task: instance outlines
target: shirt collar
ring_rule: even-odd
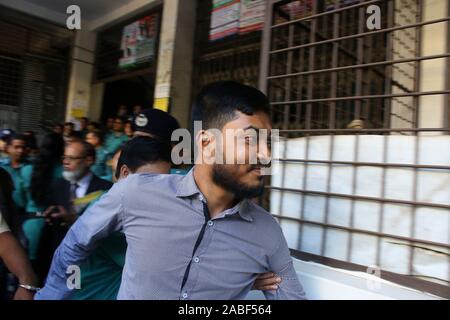
[[[177,189],[176,196],[179,197],[191,197],[197,194],[200,201],[205,201],[205,197],[198,188],[194,178],[193,172],[195,167],[193,167],[182,179],[179,184]],[[237,204],[235,206],[224,211],[224,216],[236,214],[237,213],[240,217],[249,222],[254,221],[250,213],[250,205],[247,199],[243,199]]]
[[[77,187],[85,188],[87,189],[93,177],[91,172],[88,172],[87,174],[78,181],[75,183],[79,186]]]
[[[188,197],[192,196],[196,194],[201,194],[201,193],[196,184],[193,174],[194,168],[193,168],[184,176],[183,177],[178,186],[176,194],[177,197]]]

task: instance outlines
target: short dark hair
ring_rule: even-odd
[[[66,122],[65,121],[64,126],[70,125],[68,126],[74,127],[74,123],[70,122]]]
[[[252,115],[257,112],[270,113],[269,102],[266,96],[256,88],[233,81],[222,81],[209,84],[203,88],[194,101],[192,117],[193,121],[202,121],[202,129],[212,129],[210,128],[222,129],[225,124],[236,117],[236,112],[239,111],[247,115]]]
[[[96,129],[93,130],[88,132],[87,134],[92,134],[99,139],[100,143],[103,144],[104,142],[104,135],[103,131]]]
[[[70,138],[72,138],[76,140],[81,140],[79,141],[83,140],[82,137],[82,136],[81,132],[77,131],[73,131],[67,136]]]
[[[26,144],[28,148],[33,149],[37,149],[37,140],[34,132],[30,130],[26,131],[22,134],[26,137]]]
[[[14,140],[20,140],[25,142],[26,144],[28,140],[28,137],[23,134],[19,133],[15,133],[11,135],[6,139],[6,144],[9,145],[11,145]]]
[[[141,167],[141,166],[154,163],[160,161],[171,163],[171,150],[169,142],[164,142],[157,139],[146,136],[139,136],[130,140],[123,145],[121,153],[119,157],[115,174],[116,178],[118,179],[120,175],[120,170],[123,165],[126,165],[133,173]]]
[[[94,129],[95,130],[102,130],[102,125],[98,122],[90,122],[88,125],[92,126]]]

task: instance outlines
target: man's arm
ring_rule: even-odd
[[[277,290],[263,292],[266,298],[270,300],[302,300],[306,299],[305,293],[303,287],[298,279],[289,250],[287,243],[280,229],[280,238],[278,247],[275,251],[269,258],[269,268],[281,278],[281,281],[278,286]]]
[[[104,195],[79,218],[69,230],[66,236],[56,251],[54,255],[48,277],[44,288],[35,295],[35,299],[39,300],[62,299],[67,299],[72,293],[73,289],[69,288],[68,283],[68,279],[73,273],[66,274],[71,268],[79,266],[87,259],[90,254],[96,247],[100,239],[104,238],[113,232],[121,229],[122,225],[122,202],[124,186],[128,181],[125,180],[114,185],[110,191]]]
[[[35,274],[28,259],[25,251],[10,231],[0,233],[0,257],[4,262],[9,271],[13,273],[18,279],[20,284],[26,285],[37,286],[37,279]],[[34,293],[23,288],[19,287],[13,299],[24,300],[32,300]]]

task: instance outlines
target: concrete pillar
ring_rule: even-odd
[[[66,121],[72,121],[76,122],[78,118],[95,114],[90,107],[90,103],[92,87],[92,79],[94,68],[94,57],[96,38],[96,33],[90,31],[86,28],[81,28],[76,34],[72,51],[70,65],[70,71],[68,91],[66,115]]]
[[[88,114],[87,117],[91,120],[100,122],[102,113],[103,99],[104,91],[105,87],[105,83],[101,82],[100,83],[96,83],[92,85],[91,89],[90,102],[88,110]]]
[[[156,78],[154,107],[165,111],[169,111],[179,121],[181,126],[187,126],[190,118],[190,111],[191,89],[193,62],[193,54],[196,14],[196,1],[170,0],[164,0],[162,20]]]

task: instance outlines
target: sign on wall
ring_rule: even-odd
[[[121,44],[122,56],[119,60],[119,68],[126,68],[150,61],[154,58],[155,54],[158,31],[158,24],[159,14],[154,13],[125,26],[123,30]]]
[[[211,42],[231,35],[237,34],[239,31],[240,5],[240,0],[213,0],[213,7],[211,17],[210,34],[209,38]]]
[[[259,30],[263,28],[265,16],[265,12],[266,0],[241,0],[240,12],[239,29],[239,33],[242,34]]]

